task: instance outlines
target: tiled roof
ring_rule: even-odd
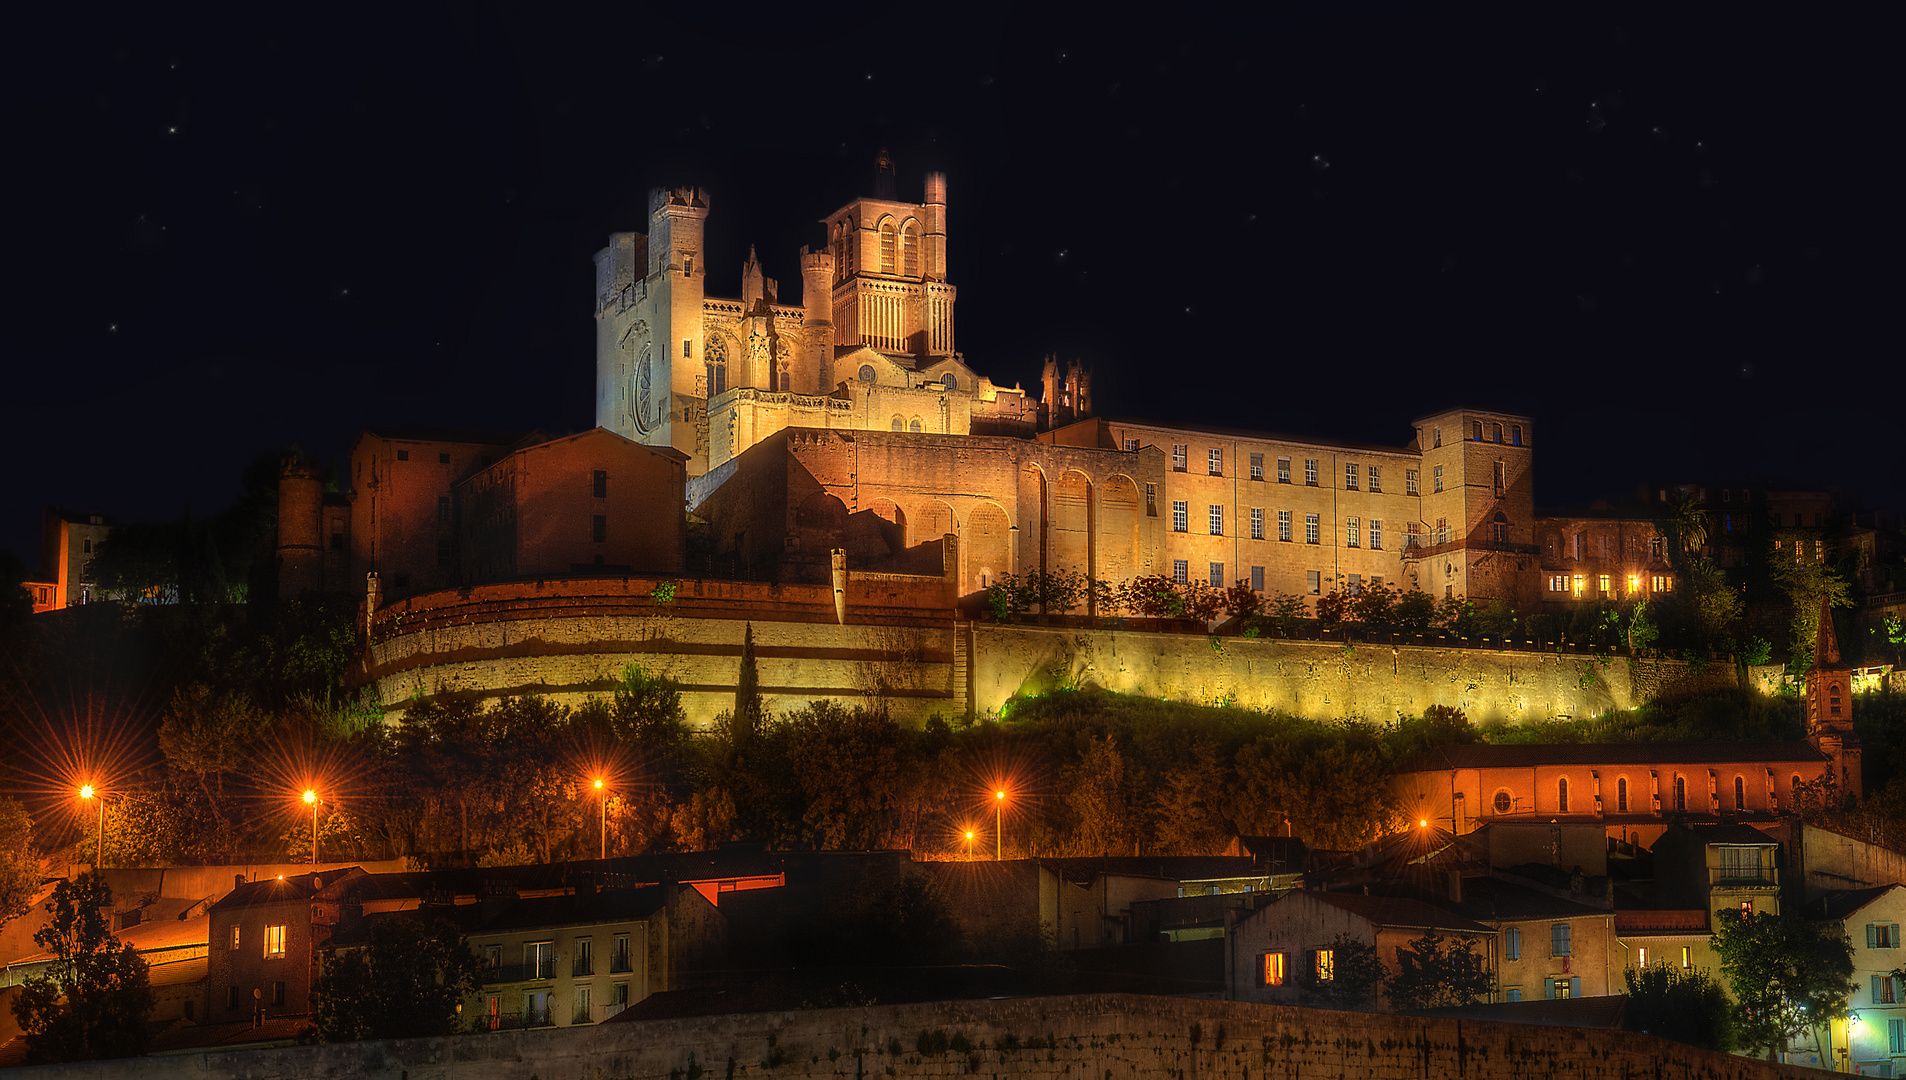
[[[1828,760],[1805,740],[1743,742],[1681,743],[1531,744],[1498,745],[1486,744],[1451,744],[1419,753],[1398,769],[1399,773],[1444,771],[1457,768],[1505,768],[1571,765],[1628,765],[1776,762],[1821,762]]]
[[[1838,890],[1826,893],[1805,905],[1804,913],[1810,917],[1838,919],[1851,915],[1895,889],[1906,888],[1906,884],[1890,883],[1869,888],[1852,890]]]
[[[1494,933],[1491,928],[1418,899],[1405,897],[1336,892],[1300,891],[1289,895],[1259,911],[1274,910],[1281,904],[1300,896],[1337,907],[1379,925],[1408,928],[1432,928],[1481,933]]]

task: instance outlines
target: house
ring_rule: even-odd
[[[1870,888],[1827,893],[1807,904],[1806,915],[1842,929],[1854,948],[1854,992],[1848,997],[1849,1018],[1832,1023],[1831,1044],[1856,1071],[1866,1075],[1899,1075],[1906,1066],[1906,988],[1899,972],[1906,964],[1906,949],[1902,949],[1901,930],[1906,921],[1906,885],[1895,883]]]
[[[1719,960],[1712,947],[1711,913],[1703,909],[1624,909],[1614,912],[1615,943],[1621,950],[1622,968],[1645,968],[1651,965],[1664,964],[1686,971],[1701,970],[1719,979]]]
[[[1674,825],[1670,826],[1653,845],[1657,902],[1661,907],[1715,911],[1723,908],[1748,913],[1780,913],[1781,846],[1778,839],[1748,825]]]
[[[1227,931],[1225,965],[1228,1000],[1296,1005],[1307,982],[1328,978],[1333,966],[1331,942],[1343,933],[1374,945],[1383,964],[1394,975],[1399,969],[1397,950],[1431,931],[1470,945],[1482,958],[1492,976],[1499,970],[1496,929],[1415,898],[1301,890],[1288,893],[1237,918]]]
[[[224,1023],[312,1012],[311,990],[316,946],[329,930],[325,905],[318,902],[320,893],[344,880],[364,876],[362,869],[355,868],[281,876],[258,881],[235,880],[234,888],[210,907],[206,1023]]]

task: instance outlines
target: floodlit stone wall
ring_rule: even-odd
[[[622,1023],[454,1037],[234,1051],[31,1068],[12,1074],[26,1080],[136,1080],[184,1075],[203,1079],[346,1076],[396,1080],[528,1080],[534,1077],[593,1077],[635,1080],[812,1080],[986,1076],[1004,1079],[1135,1080],[1146,1078],[1324,1080],[1464,1077],[1479,1080],[1564,1077],[1574,1080],[1793,1080],[1819,1074],[1620,1031],[1530,1026],[1135,995],[1084,996],[930,1003]]]

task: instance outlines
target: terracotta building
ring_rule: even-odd
[[[43,515],[41,573],[33,588],[34,610],[38,612],[82,605],[98,598],[92,572],[93,559],[97,549],[110,535],[113,526],[108,519],[98,514],[78,513],[47,507]]]
[[[1668,541],[1653,519],[1615,510],[1590,509],[1566,514],[1547,513],[1537,521],[1537,543],[1540,549],[1541,600],[1549,610],[1563,610],[1573,604],[1647,599],[1673,590],[1674,580],[1669,562]]]

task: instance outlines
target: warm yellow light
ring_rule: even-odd
[[[971,831],[967,831],[964,835],[966,840],[971,841],[975,839],[975,833]]]
[[[997,790],[995,793],[997,800],[1003,801],[1006,797],[1006,792],[1003,790]]]
[[[313,790],[308,789],[303,792],[303,801],[307,804],[315,804],[317,800],[317,793]]]
[[[277,876],[277,880],[285,880],[285,874],[281,874]]]
[[[89,784],[82,786],[79,790],[79,797],[83,799],[90,799],[94,797],[95,793],[93,787]]]
[[[599,790],[604,787],[604,783],[602,779],[599,778],[594,781],[594,787]]]
[[[1419,819],[1419,827],[1427,827],[1428,823],[1426,819]]]

